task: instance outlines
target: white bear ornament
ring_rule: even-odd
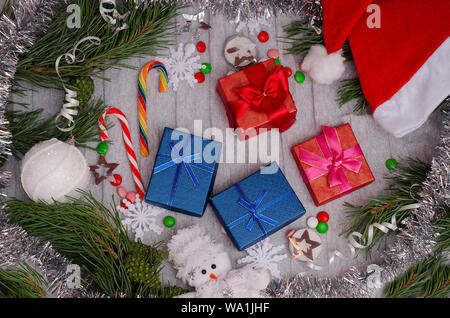
[[[196,291],[177,296],[181,298],[243,298],[266,297],[263,293],[270,281],[270,275],[268,270],[264,269],[254,269],[250,267],[245,267],[238,269],[232,269],[230,257],[221,244],[216,244],[208,235],[204,234],[199,226],[193,226],[178,231],[168,243],[169,259],[174,265],[177,272],[177,277],[190,286],[195,288]]]

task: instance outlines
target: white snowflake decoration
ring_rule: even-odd
[[[275,247],[269,242],[269,238],[264,240],[245,250],[247,253],[249,255],[236,261],[240,264],[247,264],[255,268],[265,268],[270,271],[271,275],[276,278],[281,278],[281,274],[278,268],[278,263],[283,259],[287,258],[287,254],[276,254],[279,252],[285,247],[281,245]]]
[[[169,83],[175,91],[177,90],[179,85],[181,81],[187,81],[192,88],[197,82],[194,76],[196,72],[197,72],[201,69],[202,65],[196,62],[200,59],[200,56],[194,55],[195,49],[195,45],[193,49],[184,49],[182,43],[180,43],[177,49],[173,48],[170,48],[170,54],[169,58],[160,57],[162,58],[158,59],[164,64],[166,68],[168,73]],[[190,48],[193,46],[185,46]]]
[[[249,32],[251,35],[255,35],[261,31],[262,30],[262,26],[270,26],[270,24],[266,19],[262,17],[263,18],[255,18],[251,19],[248,21],[240,21],[237,26],[236,28],[236,32],[240,32],[246,27],[248,27]]]
[[[156,216],[157,216],[164,212],[164,209],[153,206],[148,204],[137,197],[135,203],[130,203],[126,198],[122,201],[128,209],[118,206],[117,209],[124,217],[122,220],[122,224],[129,230],[135,234],[135,241],[143,240],[145,233],[149,232],[150,230],[158,234],[162,234],[163,228],[156,223]]]

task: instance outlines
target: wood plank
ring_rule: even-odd
[[[327,275],[338,275],[351,265],[364,265],[370,262],[361,257],[357,260],[339,260],[328,266],[327,253],[337,249],[345,251],[347,240],[339,235],[346,220],[342,204],[346,201],[356,204],[366,203],[368,197],[384,193],[385,183],[383,176],[387,171],[384,164],[388,157],[398,158],[415,155],[428,161],[431,157],[439,135],[440,118],[438,113],[434,113],[423,127],[403,138],[395,139],[377,126],[370,115],[357,116],[352,113],[352,105],[347,105],[340,109],[335,101],[338,82],[328,85],[314,84],[308,76],[303,84],[297,84],[292,76],[289,80],[292,95],[298,108],[297,121],[291,128],[280,136],[279,165],[308,212],[293,224],[271,236],[270,241],[275,245],[284,245],[284,253],[289,253],[285,235],[288,229],[306,227],[306,219],[324,209],[330,214],[329,231],[322,237],[325,249],[317,264],[326,267],[320,274]],[[217,126],[222,132],[229,126],[223,105],[216,91],[217,80],[233,69],[223,58],[223,48],[227,38],[235,34],[235,25],[230,24],[222,15],[208,17],[212,30],[200,32],[200,39],[207,44],[207,51],[200,55],[200,61],[212,64],[212,72],[206,76],[206,81],[192,88],[183,82],[177,91],[170,90],[163,94],[158,91],[159,73],[153,72],[149,73],[147,97],[149,102],[147,110],[148,114],[150,155],[144,158],[139,153],[139,141],[137,109],[137,80],[140,68],[147,62],[158,58],[153,56],[127,59],[126,63],[139,69],[135,70],[125,69],[104,71],[103,75],[112,79],[111,83],[95,79],[95,96],[103,98],[108,106],[118,107],[127,115],[143,181],[146,187],[151,174],[159,143],[164,127],[182,127],[193,131],[195,120],[202,120],[203,130]],[[291,147],[318,134],[322,125],[339,125],[349,121],[352,127],[376,179],[374,183],[347,196],[317,208],[314,204],[301,177],[291,154]],[[167,215],[175,216],[177,223],[174,228],[164,230],[163,234],[148,233],[144,240],[149,243],[169,239],[178,229],[195,224],[199,225],[229,252],[233,262],[247,254],[237,251],[227,236],[221,231],[221,227],[209,204],[203,217],[197,218],[167,211],[160,219]],[[282,42],[283,26],[293,21],[295,17],[279,16],[271,20],[271,26],[264,28],[270,33],[270,41],[262,44],[245,29],[240,32],[257,43],[259,57],[264,58],[268,49],[278,48],[281,62],[296,72],[301,58],[284,54],[288,44]],[[106,161],[121,163],[115,172],[123,177],[123,185],[130,191],[134,191],[134,185],[123,144],[119,122],[111,118],[107,120],[115,125],[109,132],[112,142]],[[259,169],[263,162],[259,161],[254,163],[220,163],[213,193],[220,192]],[[32,103],[32,108],[45,107],[47,116],[55,112],[61,107],[62,91],[39,89],[37,93],[32,93],[23,100]],[[96,197],[109,206],[113,193],[119,205],[116,189],[106,181],[96,188],[92,180],[89,188]],[[8,196],[25,197],[20,185],[19,162],[12,158],[5,167],[15,173],[8,190]],[[303,271],[310,271],[305,264],[288,258],[279,264],[284,277],[288,277]],[[171,265],[167,264],[163,272],[164,278],[174,283],[180,284]],[[94,151],[82,150],[90,164],[96,163],[98,156]],[[176,39],[178,43],[195,42],[189,33],[181,33]],[[354,77],[355,71],[353,63],[348,63],[344,78]],[[224,148],[234,143],[235,149],[239,141],[234,137],[224,139]],[[180,16],[177,21],[180,27],[184,22]],[[243,143],[248,146],[249,141]]]

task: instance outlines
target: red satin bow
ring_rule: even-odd
[[[274,72],[269,75],[265,83],[263,91],[260,90],[251,85],[238,88],[235,91],[243,102],[247,103],[251,108],[257,111],[267,113],[272,113],[282,106],[289,92],[289,84],[283,70],[282,66],[278,65],[274,71]]]

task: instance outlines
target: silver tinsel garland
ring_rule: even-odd
[[[322,21],[322,11],[321,0],[180,0],[180,2],[188,5],[192,5],[194,9],[207,10],[212,14],[221,14],[234,23],[245,22],[254,19],[263,18],[267,19],[276,14],[292,15],[302,19],[307,19],[312,27],[315,21],[319,22]]]
[[[399,231],[390,234],[392,239],[386,250],[381,252],[382,262],[377,265],[381,271],[380,283],[385,284],[392,281],[400,274],[418,262],[433,254],[436,243],[436,228],[434,224],[438,212],[443,208],[449,209],[450,199],[450,101],[448,98],[443,107],[442,113],[443,119],[443,125],[439,143],[436,149],[436,153],[431,164],[431,170],[422,186],[420,197],[420,207],[412,211],[410,216],[402,222],[403,226]],[[270,296],[283,298],[301,298],[314,297],[319,298],[376,297],[376,289],[371,286],[371,274],[352,267],[340,277],[324,277],[298,276],[280,281],[273,281],[267,289]]]
[[[17,1],[7,13],[0,17],[0,142],[0,155],[10,156],[9,145],[11,141],[11,135],[7,128],[7,123],[4,114],[11,88],[10,83],[14,76],[19,55],[25,53],[33,43],[36,36],[46,28],[51,21],[56,6],[62,2],[58,0],[30,0],[26,1]],[[19,226],[10,223],[4,212],[4,200],[6,196],[3,190],[9,181],[10,173],[4,170],[0,175],[1,200],[0,213],[0,268],[20,265],[23,260],[27,262],[46,278],[51,287],[50,296],[63,297],[75,297],[81,295],[82,289],[70,289],[66,284],[66,280],[71,273],[66,273],[66,268],[70,263],[53,249],[51,245],[29,235]]]

